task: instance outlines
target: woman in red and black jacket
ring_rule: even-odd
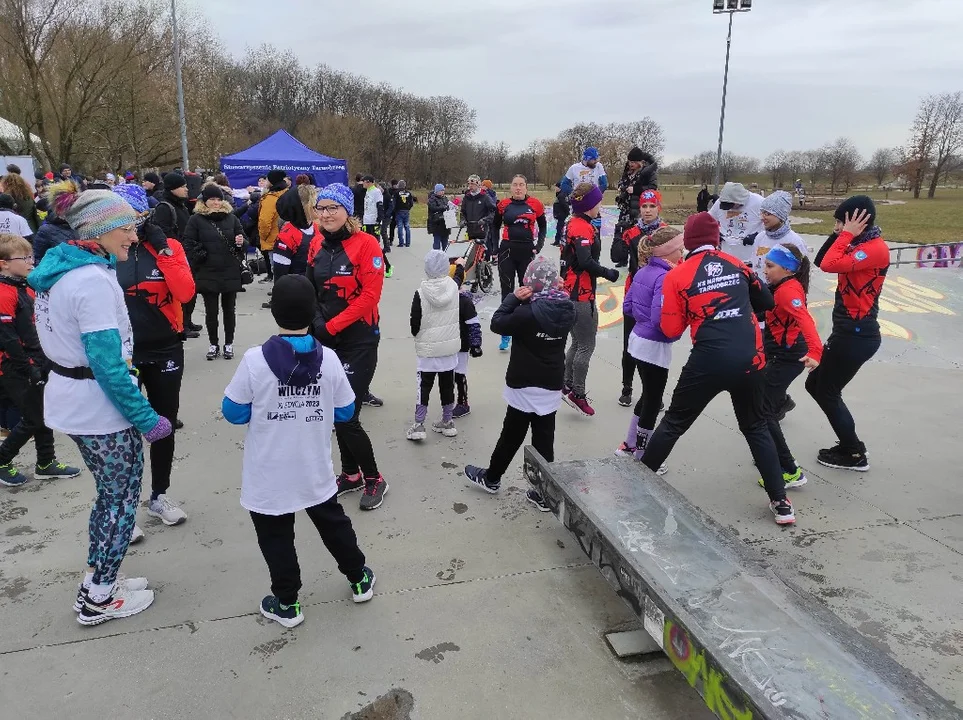
[[[179,396],[184,372],[184,329],[183,306],[195,296],[195,284],[184,248],[176,239],[168,238],[160,226],[146,220],[148,209],[146,194],[138,185],[123,185],[115,188],[141,216],[141,223],[137,229],[138,242],[131,246],[126,260],[118,262],[116,268],[117,281],[123,291],[133,333],[133,362],[138,372],[139,383],[145,389],[149,403],[159,415],[175,420],[179,412]],[[188,517],[167,495],[170,485],[176,433],[150,444],[152,488],[146,512],[168,525],[178,525]]]
[[[649,439],[642,462],[656,472],[668,457],[676,442],[691,426],[715,396],[722,392],[729,393],[740,430],[746,439],[756,465],[762,475],[777,524],[791,524],[796,521],[792,505],[787,498],[777,453],[767,425],[764,410],[765,358],[760,329],[754,312],[770,310],[774,304],[769,291],[742,261],[719,250],[719,223],[706,212],[689,216],[684,229],[684,244],[689,253],[686,259],[666,274],[663,283],[661,329],[666,336],[675,337],[690,329],[692,348],[663,419]]]
[[[351,216],[354,206],[354,197],[350,188],[342,184],[333,184],[319,190],[316,207],[321,233],[313,239],[308,252],[307,276],[314,286],[318,301],[318,312],[312,332],[320,343],[335,350],[344,368],[356,398],[354,414],[350,420],[334,424],[342,461],[342,471],[337,479],[339,496],[362,489],[361,510],[373,510],[381,506],[388,486],[379,471],[370,439],[359,421],[361,407],[368,394],[377,363],[380,334],[378,309],[385,277],[383,250],[377,238],[361,231],[358,219]]]
[[[567,404],[586,416],[595,416],[586,394],[586,380],[590,362],[595,348],[598,329],[598,315],[596,303],[597,278],[602,277],[612,282],[618,281],[619,270],[604,267],[599,262],[601,251],[600,233],[591,220],[598,217],[603,197],[602,189],[591,183],[581,183],[573,191],[571,197],[573,216],[569,219],[560,263],[565,289],[575,304],[576,318],[565,360],[565,381],[563,389],[563,398]]]
[[[811,371],[817,368],[822,356],[822,345],[813,319],[808,310],[807,303],[811,267],[810,262],[794,244],[774,245],[765,257],[764,264],[767,281],[775,303],[774,307],[765,314],[764,340],[766,355],[765,375],[766,379],[765,408],[767,423],[778,453],[786,489],[807,484],[807,478],[796,462],[783,434],[779,419],[781,410],[786,400],[788,388],[805,368]]]
[[[889,250],[875,222],[876,208],[872,200],[865,196],[854,196],[841,203],[835,212],[836,229],[815,257],[815,264],[825,272],[838,273],[832,331],[825,345],[821,364],[807,379],[806,388],[826,415],[839,441],[834,447],[820,450],[817,459],[819,463],[829,467],[866,472],[869,468],[865,446],[856,433],[855,422],[842,397],[842,391],[865,363],[874,356],[881,344],[880,327],[877,319],[879,298],[889,266]]]

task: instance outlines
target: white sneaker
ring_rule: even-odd
[[[128,578],[121,574],[117,578],[115,586],[124,588],[131,591],[141,591],[148,589],[148,579],[145,577],[138,577]],[[78,587],[78,591],[73,608],[75,612],[79,613],[87,599],[82,582]]]
[[[407,439],[413,441],[421,441],[426,439],[427,435],[425,427],[423,423],[415,423],[407,430],[406,435]]]
[[[87,596],[77,618],[78,623],[89,626],[103,623],[113,619],[128,617],[146,610],[152,603],[154,599],[154,594],[152,590],[145,590],[133,591],[119,584],[114,589],[111,596],[103,603],[99,604],[93,603]]]
[[[145,535],[143,531],[135,524],[134,528],[130,542],[131,545],[136,544],[140,542],[144,539]]]
[[[656,472],[657,476],[662,476],[666,475],[668,471],[668,467],[666,463],[663,463],[660,467]]]
[[[169,526],[178,525],[186,521],[187,515],[166,496],[166,494],[160,494],[156,500],[148,501],[147,508],[147,514],[151,516],[159,518],[164,524]]]
[[[432,424],[432,429],[433,431],[441,434],[446,437],[457,437],[458,431],[452,419],[446,422],[442,421],[438,421]]]

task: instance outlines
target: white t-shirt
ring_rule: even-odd
[[[775,240],[771,239],[765,230],[757,235],[752,248],[753,254],[752,260],[753,264],[753,269],[760,278],[765,278],[764,267],[765,269],[765,255],[776,245],[795,245],[800,251],[805,258],[808,254],[808,248],[800,236],[792,230],[782,237]]]
[[[363,224],[370,225],[378,223],[378,216],[377,203],[384,203],[383,192],[376,186],[372,186],[366,192],[364,200],[363,220]]]
[[[112,329],[118,330],[121,336],[123,358],[130,364],[133,347],[131,326],[124,297],[113,270],[102,264],[84,265],[68,272],[47,292],[37,292],[35,303],[36,328],[44,353],[51,361],[68,368],[90,366],[81,339],[82,334]],[[99,435],[121,432],[132,425],[114,405],[95,380],[74,380],[52,372],[45,387],[44,396],[44,417],[46,426],[63,433],[77,435]]]
[[[231,382],[225,390],[226,397],[237,404],[252,404],[252,412],[244,443],[241,496],[240,503],[247,510],[266,515],[281,515],[296,512],[327,501],[337,493],[337,487],[331,454],[331,440],[335,408],[348,406],[356,400],[341,362],[333,350],[324,347],[321,369],[316,382],[303,388],[282,385],[265,360],[261,347],[256,346],[245,353]]]
[[[634,359],[667,369],[671,366],[672,348],[672,343],[662,342],[642,337],[632,331],[629,336],[627,351]]]
[[[562,402],[562,392],[535,387],[513,388],[506,385],[503,392],[503,397],[507,404],[523,412],[533,413],[540,416],[550,415],[558,410]]]
[[[723,242],[721,250],[745,262],[753,258],[754,252],[751,246],[745,246],[741,243],[745,237],[753,233],[763,233],[764,229],[761,218],[761,209],[763,198],[756,193],[749,193],[749,197],[738,213],[732,217],[727,217],[730,212],[722,210],[718,199],[708,211],[719,223]]]
[[[573,189],[581,183],[590,183],[599,187],[599,179],[606,174],[602,163],[598,162],[594,168],[590,168],[580,161],[572,165],[567,172],[565,177],[572,181]]]
[[[0,233],[4,233],[17,235],[21,237],[26,237],[32,235],[33,231],[25,219],[13,211],[4,209],[0,211]]]

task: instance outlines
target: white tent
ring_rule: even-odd
[[[19,127],[4,118],[0,118],[0,140],[10,146],[16,151],[22,152],[26,150],[24,146],[23,133]],[[41,140],[38,136],[31,134],[30,137],[34,143],[40,144]]]

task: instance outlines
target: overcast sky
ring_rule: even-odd
[[[362,0],[330,3],[323,0],[178,0],[195,6],[211,20],[233,55],[263,43],[295,49],[306,64],[323,63],[423,95],[457,94],[478,111],[476,140],[507,141],[515,150],[581,121],[628,121],[649,115],[665,129],[667,161],[716,147],[728,17],[711,14],[712,0]],[[866,156],[878,147],[902,144],[922,94],[963,89],[963,61],[958,50],[963,11],[961,0],[755,0],[752,12],[735,15],[725,141],[728,150],[763,157],[775,149],[811,149],[844,134],[850,137]]]

